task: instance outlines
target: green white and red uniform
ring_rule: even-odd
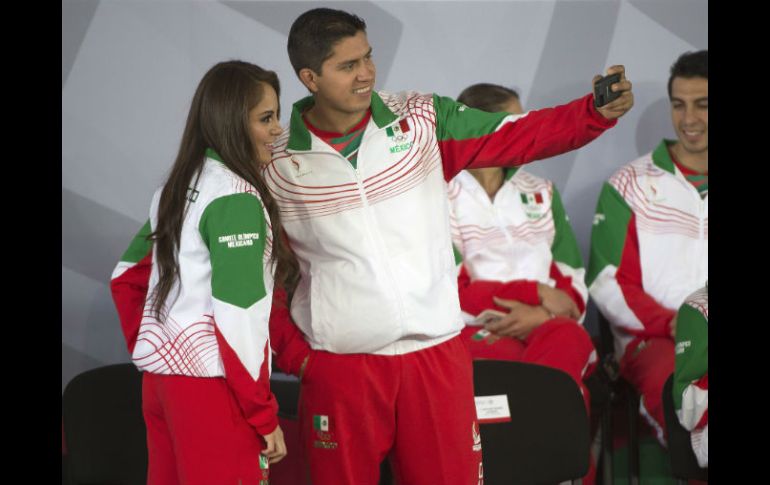
[[[188,206],[184,217],[178,251],[179,274],[157,320],[151,310],[158,278],[153,247],[147,236],[156,228],[160,189],[153,196],[149,220],[137,235],[113,272],[111,288],[133,363],[143,372],[143,409],[148,435],[149,459],[148,484],[198,484],[224,483],[263,484],[268,480],[268,462],[259,454],[263,446],[260,436],[274,431],[277,425],[277,404],[269,388],[271,357],[268,324],[271,308],[273,281],[270,259],[271,241],[270,223],[255,189],[224,166],[214,152],[209,149],[198,183],[188,190]]]
[[[701,467],[708,467],[708,288],[704,287],[689,296],[679,309],[677,314],[676,335],[675,368],[673,382],[673,396],[676,413],[681,425],[691,432],[691,442],[696,457]]]
[[[582,325],[588,292],[584,282],[585,272],[579,248],[558,191],[551,181],[533,175],[521,168],[508,168],[505,175],[505,181],[492,200],[478,181],[467,171],[460,172],[449,184],[452,236],[459,269],[458,283],[460,304],[466,324],[462,335],[474,358],[522,361],[553,367],[568,373],[580,387],[588,404],[588,393],[581,382],[596,361],[596,354],[590,337]],[[507,313],[506,309],[495,305],[493,297],[517,301],[534,306],[540,305],[537,289],[538,282],[563,290],[573,299],[581,314],[578,321],[564,317],[554,317],[537,327],[524,339],[502,338],[492,343],[480,333],[484,329],[470,325],[478,314],[487,309],[495,309]]]
[[[708,278],[708,196],[707,185],[697,189],[672,159],[668,148],[675,142],[664,140],[655,150],[618,170],[603,186],[597,205],[591,240],[591,255],[587,277],[589,291],[598,308],[609,321],[615,338],[615,354],[619,357],[621,374],[634,385],[641,395],[640,410],[657,432],[659,440],[664,443],[664,423],[661,396],[663,385],[674,369],[674,343],[671,333],[670,322],[676,311],[688,295],[705,284]]]
[[[276,143],[273,161],[265,169],[264,178],[281,209],[282,223],[300,263],[301,279],[292,302],[291,315],[314,349],[303,380],[301,415],[314,483],[376,483],[380,461],[390,453],[399,481],[412,484],[479,483],[482,475],[469,354],[458,337],[463,324],[459,302],[449,219],[447,182],[466,167],[517,166],[581,147],[615,124],[595,111],[591,94],[561,107],[533,111],[519,116],[477,111],[447,98],[429,94],[373,92],[370,117],[356,145],[337,150],[306,127],[301,115],[314,101],[307,97],[294,105],[289,129]],[[424,460],[424,450],[431,450],[434,459]],[[337,134],[336,140],[343,145],[346,134]]]

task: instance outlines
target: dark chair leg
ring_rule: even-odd
[[[380,470],[380,479],[377,485],[394,485],[394,479],[393,475],[388,458],[387,458],[381,463]]]
[[[628,417],[629,430],[628,434],[629,438],[628,454],[629,474],[629,485],[639,485],[640,462],[638,421],[639,417],[639,398],[635,390],[628,383],[627,387]]]
[[[614,477],[613,474],[613,444],[612,421],[612,395],[606,404],[601,420],[601,444],[602,454],[601,458],[602,464],[602,469],[603,485],[612,485]]]

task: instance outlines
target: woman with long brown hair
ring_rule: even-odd
[[[239,60],[218,63],[204,75],[193,97],[179,151],[166,183],[153,196],[148,222],[137,235],[113,273],[111,287],[133,362],[143,371],[143,411],[147,429],[149,456],[148,484],[261,484],[269,478],[268,467],[286,455],[286,446],[276,417],[277,403],[269,388],[271,357],[268,326],[274,284],[288,288],[296,261],[280,233],[279,212],[261,177],[260,165],[270,162],[270,145],[282,131],[279,122],[279,83],[275,73]],[[136,297],[149,287],[146,298]]]

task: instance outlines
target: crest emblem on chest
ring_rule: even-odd
[[[402,119],[397,123],[387,127],[386,132],[390,142],[390,146],[389,149],[390,153],[396,153],[407,150],[412,146],[413,142],[409,141],[409,137],[410,127],[406,119]]]
[[[520,197],[525,214],[530,219],[539,219],[545,214],[546,208],[542,192],[539,191],[530,193],[524,192],[520,192]]]

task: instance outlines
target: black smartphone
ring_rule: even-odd
[[[621,96],[621,92],[614,92],[610,89],[613,84],[620,82],[620,73],[613,74],[603,77],[594,84],[594,89],[595,107],[599,108],[609,103],[617,98]]]

